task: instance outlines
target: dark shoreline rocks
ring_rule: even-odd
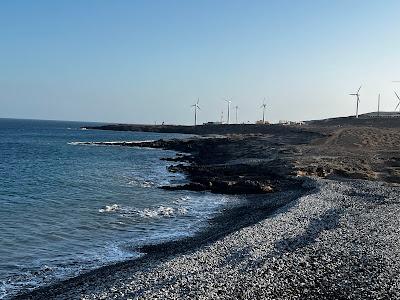
[[[180,185],[176,185],[162,186],[161,189],[170,190],[179,190],[202,191],[209,191],[213,193],[230,194],[261,194],[274,192],[275,188],[271,185],[257,181],[251,180],[232,181],[228,181],[213,179],[214,180],[209,180],[206,184],[197,182],[193,182],[186,184]]]
[[[82,143],[80,144],[99,145],[108,145],[130,147],[160,148],[167,150],[179,151],[175,157],[162,159],[178,163],[168,167],[168,171],[174,173],[178,172],[186,174],[190,182],[188,184],[164,186],[160,188],[167,190],[176,190],[209,191],[213,193],[230,194],[258,194],[269,193],[287,188],[290,185],[297,185],[299,181],[294,179],[295,171],[293,170],[290,162],[280,158],[256,166],[248,163],[231,163],[227,160],[232,157],[231,149],[225,149],[228,147],[241,148],[246,149],[247,143],[257,141],[257,136],[252,135],[248,137],[233,137],[177,139],[136,142],[98,142]],[[269,156],[278,156],[278,153],[281,149],[276,146],[270,148],[269,142],[265,140],[265,151],[271,152]],[[265,153],[260,153],[256,155],[265,156]],[[244,152],[242,158],[245,158],[246,154]]]

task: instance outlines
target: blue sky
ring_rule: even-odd
[[[399,1],[327,1],[323,0],[229,1],[107,1],[97,0],[43,1],[1,0],[0,8],[0,117],[147,123],[161,122],[190,124],[194,120],[190,106],[199,96],[201,108],[199,122],[219,120],[222,109],[226,117],[226,106],[223,99],[229,97],[239,108],[239,121],[254,121],[262,117],[261,106],[263,97],[267,97],[268,110],[267,118],[273,121],[284,119],[302,120],[354,114],[355,102],[348,94],[363,85],[361,92],[361,112],[376,110],[378,92],[382,93],[382,109],[393,110],[396,104],[393,89],[400,87],[391,81],[400,79]]]

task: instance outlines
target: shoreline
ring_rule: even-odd
[[[296,191],[292,200],[270,212],[264,211],[259,205],[260,216],[244,226],[235,228],[222,235],[214,236],[200,244],[186,240],[154,246],[150,246],[148,254],[142,258],[104,267],[49,287],[42,288],[13,299],[145,299],[157,297],[165,299],[233,298],[250,299],[290,299],[295,298],[318,299],[365,299],[386,298],[397,299],[400,295],[397,285],[400,279],[400,262],[396,259],[400,253],[397,236],[399,230],[389,230],[400,227],[400,205],[398,201],[400,191],[392,184],[350,179],[341,180],[321,179],[307,179],[304,187],[309,191],[300,195]],[[254,216],[254,207],[248,210],[249,215]],[[227,214],[224,221],[233,217]],[[210,226],[209,231],[215,233]]]
[[[368,299],[368,295],[400,297],[400,291],[389,287],[400,282],[400,264],[392,258],[400,255],[396,228],[400,228],[400,206],[396,199],[400,198],[398,168],[400,160],[397,148],[400,135],[390,128],[311,128],[294,132],[290,130],[267,134],[232,135],[221,137],[122,144],[119,146],[152,147],[177,151],[178,155],[170,160],[177,164],[168,171],[186,173],[191,184],[166,188],[241,194],[247,199],[247,205],[230,208],[214,218],[204,232],[182,240],[140,247],[146,255],[139,259],[104,267],[68,280],[15,297],[15,299],[93,299],[116,298],[120,299],[161,297],[166,299],[187,298],[199,298],[205,295],[209,298],[271,298],[282,299],[304,297],[312,299],[348,298],[352,294],[354,299]],[[371,141],[371,134],[382,139],[377,142]]]
[[[236,186],[234,193],[242,196],[244,202],[227,208],[209,221],[207,226],[193,236],[171,241],[145,245],[134,250],[145,254],[141,257],[100,267],[77,276],[29,291],[18,294],[11,299],[34,299],[49,298],[52,293],[55,297],[54,291],[64,291],[64,285],[79,285],[83,282],[99,276],[104,276],[122,268],[135,268],[150,261],[159,260],[164,260],[172,256],[192,251],[202,246],[215,241],[239,229],[253,224],[263,219],[302,195],[308,193],[311,189],[302,187],[303,181],[299,179],[283,183],[280,187],[280,191],[264,190],[262,185],[245,184]],[[208,170],[198,170],[199,165],[209,164],[210,157],[197,149],[208,148],[212,145],[225,146],[227,141],[225,137],[213,137],[211,138],[198,138],[129,142],[89,142],[80,144],[89,144],[149,148],[155,148],[176,151],[176,156],[172,158],[161,158],[175,163],[169,167],[168,172],[181,172],[186,174],[190,183],[179,187],[173,186],[163,186],[162,189],[182,189],[232,194],[227,185],[219,186],[217,190],[209,190],[208,186],[200,189],[191,189],[193,182],[197,182],[200,171],[202,180],[205,172],[206,179],[217,176],[224,181],[224,177],[217,174],[210,175]],[[270,198],[263,204],[262,197]],[[247,196],[250,187],[252,194]],[[255,213],[258,209],[262,213]],[[231,175],[228,180],[232,180]],[[279,180],[283,179],[279,175]],[[233,143],[237,142],[234,138]],[[236,173],[241,169],[235,170]]]
[[[300,197],[309,193],[315,188],[303,187],[267,195],[268,199],[264,199],[259,195],[244,196],[243,202],[226,208],[208,221],[208,226],[193,235],[181,239],[152,244],[148,244],[134,249],[143,254],[141,257],[103,266],[68,279],[60,281],[50,285],[37,288],[29,292],[18,294],[10,299],[51,299],[56,298],[61,294],[72,292],[76,288],[84,286],[91,282],[94,283],[99,277],[108,276],[116,272],[120,272],[136,270],[145,270],[149,268],[173,257],[190,253],[202,247],[204,247],[222,238],[245,227],[253,225],[269,216],[274,214],[288,206],[294,201]],[[260,211],[255,213],[256,209]]]

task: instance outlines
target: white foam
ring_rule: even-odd
[[[127,260],[128,259],[138,258],[145,255],[136,251],[128,251],[118,244],[112,243],[105,245],[104,249],[96,249],[96,252],[90,251],[81,255],[76,256],[74,263],[49,267],[51,266],[44,265],[38,269],[26,270],[5,280],[0,281],[0,299],[6,299],[10,298],[23,290],[30,291],[40,286],[46,285],[76,276],[82,273],[108,264]]]
[[[84,142],[86,141],[77,141],[69,142],[66,144],[73,145],[87,145],[106,146],[112,146],[116,145],[119,146],[119,144],[123,143],[129,145],[134,145],[142,143],[154,142],[156,140],[141,140],[137,141],[102,141],[98,142],[90,141]],[[143,148],[147,148],[152,149],[154,148],[144,147],[140,147]]]
[[[165,217],[171,217],[175,215],[176,211],[174,208],[170,207],[167,207],[161,206],[155,209],[145,209],[140,212],[139,211],[140,216],[147,218],[152,218],[160,216]]]
[[[138,186],[140,187],[147,188],[152,187],[156,185],[156,183],[150,180],[143,180],[143,181],[135,179],[128,182],[128,185]]]
[[[66,144],[71,145],[77,145],[77,142],[69,142]]]
[[[113,204],[111,205],[107,205],[103,208],[98,210],[100,211],[99,212],[103,213],[104,212],[114,212],[120,210],[120,206],[117,204]]]
[[[141,217],[170,217],[187,214],[188,210],[188,209],[184,207],[180,207],[176,208],[165,206],[159,206],[158,208],[154,209],[145,209],[140,212]]]
[[[139,216],[143,218],[151,218],[168,217],[172,217],[187,214],[188,210],[187,208],[181,206],[176,208],[168,206],[160,206],[156,208],[147,208],[140,210],[134,208],[128,207],[123,207],[117,204],[113,204],[107,205],[105,207],[98,210],[101,213],[115,213],[117,212],[122,214],[120,215],[125,217],[134,216]]]
[[[189,202],[192,198],[189,196],[183,196],[181,197],[180,197],[172,202],[175,204],[180,205],[181,205],[185,203],[185,204]]]
[[[187,214],[188,210],[186,208],[182,207],[180,208],[178,208],[178,212],[180,215],[184,215]]]

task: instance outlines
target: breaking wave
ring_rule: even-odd
[[[99,213],[118,213],[122,216],[139,216],[143,218],[171,217],[188,214],[188,208],[179,206],[180,207],[161,206],[154,208],[135,209],[135,208],[121,206],[117,204],[111,204],[104,207],[98,210]]]
[[[157,185],[154,181],[149,180],[145,180],[133,179],[128,182],[128,186],[129,185],[137,186],[145,188],[153,187]]]
[[[141,143],[152,142],[154,142],[154,140],[145,140],[129,141],[125,141],[121,140],[123,141],[98,141],[100,142],[92,141],[77,141],[69,142],[66,144],[71,145],[94,145],[111,146],[118,145],[122,143],[128,145],[133,145]]]

